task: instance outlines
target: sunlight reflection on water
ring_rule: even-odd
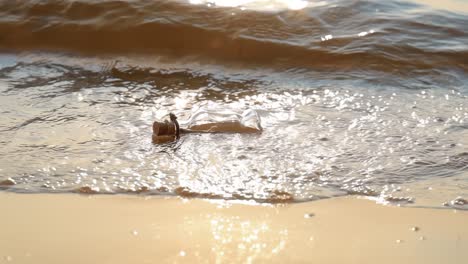
[[[152,71],[148,75],[154,84],[134,82],[118,76],[124,76],[126,66],[103,73],[77,68],[57,67],[34,63],[8,68],[2,100],[4,118],[1,123],[3,138],[12,138],[3,144],[1,162],[6,165],[0,173],[5,176],[15,175],[13,189],[22,190],[64,191],[75,190],[82,192],[123,192],[157,194],[175,194],[186,197],[197,197],[254,200],[264,202],[284,202],[310,200],[345,194],[359,194],[379,196],[390,201],[407,201],[397,197],[422,197],[418,188],[406,192],[410,182],[439,177],[452,177],[466,169],[466,147],[468,114],[465,95],[455,90],[379,90],[361,86],[315,86],[311,83],[255,84],[217,79],[204,75],[190,76]],[[265,130],[260,134],[204,134],[184,135],[178,143],[155,146],[151,142],[151,123],[172,111],[183,120],[200,109],[255,109]],[[448,188],[443,197],[438,197],[438,205],[462,194],[457,186]],[[78,72],[90,81],[75,90],[77,79],[65,77],[71,72]],[[224,86],[237,86],[236,93],[218,88]],[[19,93],[15,87],[23,86],[25,82],[30,84]],[[162,84],[168,88],[152,89]],[[275,90],[278,84],[282,90]]]

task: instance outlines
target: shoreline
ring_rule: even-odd
[[[343,197],[293,204],[263,205],[224,201],[120,195],[36,194],[4,193],[0,194],[0,238],[0,263],[465,263],[468,259],[468,212],[464,211],[386,206],[358,197]]]

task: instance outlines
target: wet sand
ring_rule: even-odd
[[[368,200],[355,197],[337,198],[305,203],[284,205],[259,205],[192,199],[129,196],[119,195],[27,194],[0,193],[0,263],[426,263],[468,263],[468,212],[451,210],[408,208],[380,205]]]

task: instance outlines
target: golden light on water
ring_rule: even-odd
[[[327,1],[316,1],[294,0],[187,0],[191,4],[199,5],[203,4],[209,7],[215,6],[224,7],[240,7],[242,11],[246,9],[261,10],[282,10],[286,9],[293,10],[300,10],[309,7],[321,6],[327,4]],[[468,12],[468,3],[465,1],[449,0],[451,1],[429,0],[410,0],[413,2],[419,3],[425,6],[433,8],[453,11],[454,10],[461,12]]]

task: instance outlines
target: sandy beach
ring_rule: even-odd
[[[381,205],[369,200],[357,197],[336,198],[304,203],[281,205],[264,205],[207,200],[116,195],[35,194],[0,193],[0,227],[0,263],[426,263],[465,263],[468,259],[468,212],[452,210],[408,208]]]

